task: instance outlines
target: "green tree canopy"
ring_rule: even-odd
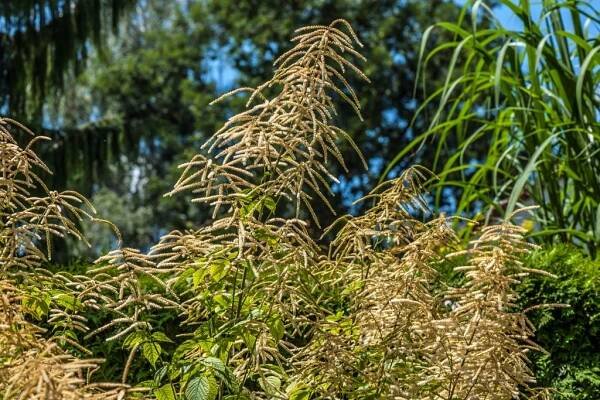
[[[57,186],[68,185],[90,196],[103,185],[130,201],[131,207],[153,207],[152,217],[145,222],[157,233],[164,228],[185,228],[185,221],[207,218],[202,214],[195,214],[182,198],[163,199],[162,194],[167,192],[174,181],[176,165],[185,160],[221,125],[220,121],[242,109],[246,99],[239,95],[217,106],[209,106],[210,101],[235,86],[253,86],[267,78],[276,54],[280,54],[289,48],[290,33],[298,26],[328,23],[339,17],[352,21],[365,45],[363,52],[369,61],[363,66],[372,84],[352,80],[363,105],[362,122],[349,107],[341,108],[337,119],[365,154],[370,168],[366,171],[349,146],[343,144],[341,149],[347,161],[348,173],[339,168],[333,171],[341,182],[333,187],[336,198],[332,203],[339,214],[352,210],[352,201],[372,188],[389,160],[427,125],[426,115],[409,125],[413,115],[422,102],[422,95],[413,96],[421,34],[432,22],[460,14],[460,7],[450,1],[385,0],[376,2],[343,0],[288,2],[266,1],[254,2],[208,1],[168,2],[148,0],[131,15],[124,25],[123,34],[113,42],[104,60],[95,56],[84,75],[69,87],[53,117],[60,130],[49,132],[60,145],[51,150],[60,164],[52,166],[57,178],[69,176],[70,182],[54,182]],[[443,81],[448,60],[442,57],[433,61],[437,68],[430,68],[426,77],[433,84]],[[315,210],[322,215],[323,224],[329,224],[335,217],[324,208]],[[448,39],[448,36],[432,36],[431,46]],[[132,245],[149,243],[132,233]],[[401,165],[391,173],[396,174],[406,166]],[[165,220],[173,225],[165,227]]]

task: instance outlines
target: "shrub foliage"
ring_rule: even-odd
[[[520,305],[526,308],[532,307],[536,304],[559,304],[564,306],[544,309],[534,309],[530,315],[537,328],[536,339],[547,351],[534,356],[534,367],[539,384],[555,389],[555,399],[593,400],[600,391],[600,298],[598,292],[600,285],[600,263],[591,259],[572,246],[558,245],[535,252],[526,259],[526,265],[535,266],[556,275],[558,279],[550,279],[543,276],[537,276],[519,285],[518,289],[521,296]]]

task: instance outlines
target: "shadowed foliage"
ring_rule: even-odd
[[[11,116],[37,123],[41,123],[43,105],[47,95],[63,88],[66,74],[70,72],[80,73],[92,43],[99,52],[111,28],[116,31],[119,18],[136,4],[136,0],[70,0],[62,1],[40,0],[22,0],[20,1],[5,1],[0,4],[0,108],[9,111]]]

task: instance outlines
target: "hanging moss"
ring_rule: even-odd
[[[19,0],[0,2],[0,107],[1,112],[33,122],[41,122],[43,98],[49,93],[61,89],[64,83],[64,75],[70,71],[78,73],[87,57],[91,44],[101,53],[103,41],[112,30],[116,30],[119,18],[137,2],[136,0]]]
[[[111,154],[121,154],[125,151],[120,144],[122,129],[118,127],[90,125],[79,129],[74,128],[53,130],[47,129],[40,131],[45,136],[51,137],[52,141],[40,146],[40,153],[44,159],[51,160],[49,164],[54,174],[46,180],[55,188],[74,188],[90,197],[94,191],[94,184],[100,183],[100,177],[107,176],[109,167],[118,165],[118,157],[112,157]]]

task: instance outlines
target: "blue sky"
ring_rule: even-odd
[[[494,9],[495,16],[504,27],[510,30],[518,30],[522,29],[522,24],[519,18],[506,6],[500,5]],[[541,17],[542,6],[543,2],[542,0],[531,0],[529,1],[531,8],[532,16],[535,21],[539,21]],[[600,5],[600,0],[584,0],[580,2],[582,5],[587,4],[592,8],[596,2],[596,5]],[[592,28],[589,33],[591,37],[596,36],[600,33],[597,29]],[[573,27],[569,23],[570,18],[565,18],[566,27],[567,31]],[[464,0],[456,0],[457,4],[463,5],[468,1]],[[518,0],[512,0],[512,3],[517,4],[521,1]],[[567,12],[563,9],[561,13],[565,13]]]
[[[222,58],[208,62],[208,73],[212,81],[217,83],[218,90],[222,92],[228,91],[234,87],[237,76],[237,72],[233,66],[229,63],[225,56]],[[505,29],[512,30],[519,30],[523,27],[519,17],[514,14],[508,7],[500,5],[493,10],[495,16]],[[542,0],[530,0],[531,9],[534,20],[539,21],[541,17],[542,4]],[[590,36],[598,36],[600,32],[596,29],[590,30]],[[464,5],[468,0],[455,0],[457,4]],[[568,23],[569,18],[566,18],[567,30],[571,28]],[[520,1],[518,0],[511,0],[516,4]],[[590,0],[591,2],[596,1],[600,2],[600,0]],[[482,8],[479,12],[485,12]]]

